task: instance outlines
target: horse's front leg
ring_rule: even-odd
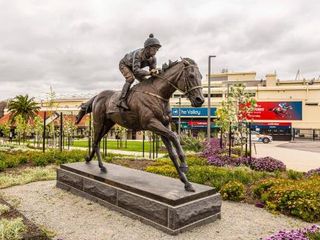
[[[179,175],[180,180],[185,184],[185,190],[188,191],[193,192],[195,191],[193,187],[187,178],[182,170],[183,168],[179,165],[177,156],[175,150],[170,142],[174,142],[177,137],[174,132],[171,131],[163,125],[160,121],[156,120],[152,120],[148,126],[148,129],[155,132],[160,135],[168,151],[170,158],[172,161]],[[178,145],[180,145],[179,140],[177,140]],[[183,156],[184,156],[181,146],[180,146]]]

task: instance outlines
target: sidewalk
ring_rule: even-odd
[[[312,148],[314,148],[314,143],[310,142],[310,151],[308,151],[308,143],[305,143],[303,147],[304,150],[297,150],[297,148],[302,148],[296,143],[280,142],[276,142],[278,141],[267,144],[259,143],[255,143],[257,152],[256,154],[253,146],[252,148],[253,156],[256,157],[264,157],[269,156],[274,158],[280,160],[285,163],[288,169],[299,171],[303,171],[305,172],[311,169],[320,168],[320,152],[312,152]],[[320,142],[319,147],[320,149]]]

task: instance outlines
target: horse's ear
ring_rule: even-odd
[[[180,57],[185,66],[189,66],[190,64],[188,61],[181,57]]]

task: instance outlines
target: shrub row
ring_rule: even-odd
[[[65,151],[61,152],[57,151],[48,151],[44,153],[35,151],[23,152],[16,152],[6,153],[0,152],[0,172],[7,168],[11,168],[16,167],[22,164],[28,163],[35,166],[45,166],[49,164],[61,164],[65,163],[72,162],[84,161],[86,155],[86,151],[74,150],[70,151]]]

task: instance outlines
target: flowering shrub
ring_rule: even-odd
[[[254,170],[260,171],[264,171],[273,172],[277,170],[281,171],[285,171],[286,169],[286,167],[284,163],[280,161],[270,157],[265,157],[263,158],[252,158],[252,160],[250,163],[250,167]]]
[[[202,156],[208,158],[208,157],[216,155],[221,152],[220,144],[220,140],[217,138],[211,138],[209,142],[207,140],[204,144],[204,149],[202,153]]]
[[[223,199],[226,200],[236,201],[240,201],[245,198],[244,197],[245,188],[243,184],[237,181],[231,181],[229,182],[221,188],[220,192]]]
[[[306,173],[306,177],[309,177],[315,175],[320,175],[320,168],[316,168],[318,169],[314,169],[310,170]]]
[[[298,217],[304,220],[309,222],[313,222],[320,221],[320,176],[315,176],[305,179],[296,180],[280,179],[270,179],[264,180],[256,185],[254,189],[254,193],[256,197],[264,203],[268,209],[279,211],[286,214]]]
[[[277,233],[269,237],[262,239],[265,240],[283,240],[287,239],[302,240],[315,240],[320,239],[320,230],[319,226],[315,225],[312,226],[308,228],[294,230],[288,231],[280,231]]]

